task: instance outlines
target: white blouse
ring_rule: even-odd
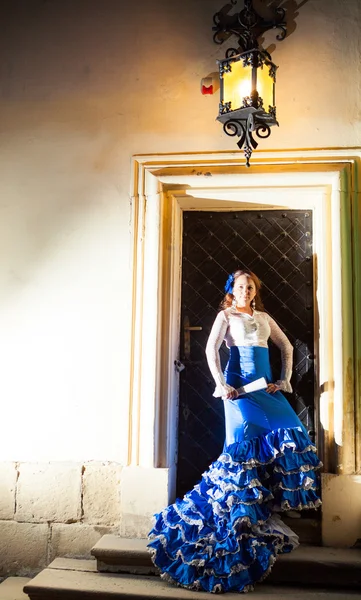
[[[254,310],[252,316],[238,311],[233,306],[218,313],[209,336],[206,348],[206,354],[209,367],[216,384],[216,389],[213,395],[217,397],[223,397],[233,388],[226,383],[220,363],[219,349],[224,339],[227,346],[255,346],[268,347],[268,338],[272,340],[281,351],[282,367],[281,378],[275,382],[283,391],[292,392],[290,381],[292,373],[293,346],[277,324],[267,313]]]

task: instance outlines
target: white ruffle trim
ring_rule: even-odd
[[[181,584],[176,581],[167,573],[161,573],[160,577],[165,581],[174,585],[180,587],[194,591],[204,591],[200,584],[198,580],[194,581],[194,583],[190,585]],[[216,594],[224,592],[221,584],[215,584],[211,592]],[[250,592],[254,590],[254,585],[247,585],[242,589],[242,593]]]
[[[284,448],[291,448],[294,455],[295,454],[303,454],[312,451],[316,453],[317,451],[316,447],[312,444],[308,445],[305,449],[300,451],[296,450],[296,443],[292,441],[285,441],[280,444],[280,452],[275,447],[273,450],[273,457],[269,461],[263,462],[253,457],[247,461],[241,463],[233,460],[230,454],[226,452],[222,453],[219,457],[216,462],[220,462],[228,465],[232,467],[236,467],[241,464],[243,469],[250,469],[262,465],[267,465],[272,463],[275,458],[284,457]],[[314,469],[319,467],[315,466]],[[322,463],[319,464],[322,466]]]
[[[177,504],[174,504],[173,507],[176,512],[181,519],[182,519],[190,525],[195,525],[198,527],[198,531],[202,531],[201,530],[204,526],[204,521],[202,517],[196,518],[192,518],[184,514],[184,512],[179,510]],[[164,522],[165,521],[164,514],[167,509],[165,509],[162,514],[163,518]],[[168,523],[167,521],[167,525],[170,527],[173,527]]]
[[[213,498],[214,500],[218,500],[228,493],[233,491],[237,492],[243,490],[250,489],[256,487],[262,487],[261,483],[256,477],[244,485],[242,486],[232,483],[223,481],[217,477],[211,476],[208,479],[205,475],[204,478],[205,480],[209,479],[213,484],[218,485],[216,490],[211,489],[207,491],[207,494]]]
[[[321,500],[319,499],[318,499],[314,502],[311,501],[306,504],[300,504],[296,506],[291,506],[287,499],[283,501],[282,501],[281,505],[275,505],[272,509],[278,512],[293,510],[294,511],[299,511],[309,509],[315,509],[319,508],[322,504]]]
[[[280,482],[273,486],[272,485],[272,490],[281,489],[285,491],[297,491],[304,490],[309,491],[307,490],[312,490],[316,491],[317,490],[316,483],[312,478],[308,477],[307,476],[302,484],[302,485],[295,488],[289,488],[284,486],[283,482]]]
[[[298,536],[282,521],[278,515],[273,514],[267,521],[261,522],[251,528],[255,535],[268,536],[270,535],[279,537],[274,546],[275,554],[270,556],[268,566],[262,577],[259,581],[263,581],[267,577],[276,561],[277,555],[282,553],[284,546],[292,545],[293,549],[298,547],[299,543]],[[251,534],[245,537],[253,538],[252,543],[253,559],[251,563],[246,565],[241,562],[231,568],[226,578],[244,570],[248,570],[257,559],[256,547],[262,547],[266,543],[257,541],[257,538]],[[196,591],[204,590],[199,580],[195,580],[191,585],[183,585],[176,581],[167,573],[160,573],[162,579],[174,585]],[[200,567],[204,567],[207,560],[211,555],[211,547],[205,546],[205,558],[192,560],[191,562],[184,560],[183,552],[179,551],[175,555],[180,558],[184,564],[192,565]],[[213,593],[220,593],[224,591],[221,583],[216,583],[211,591]],[[213,568],[205,568],[203,572],[206,575],[218,577],[218,575]],[[253,591],[254,585],[248,585],[241,590],[243,593]],[[159,537],[165,552],[167,541],[165,537],[162,535]],[[152,548],[148,548],[152,559],[155,563],[156,550]],[[231,554],[237,554],[238,550]],[[244,536],[242,534],[239,539]]]
[[[319,463],[315,466],[311,464],[302,465],[295,469],[288,471],[284,470],[283,468],[278,465],[274,465],[274,470],[275,472],[279,472],[285,475],[297,474],[299,472],[306,472],[312,470],[316,470],[320,469],[323,465],[323,464],[320,460]]]

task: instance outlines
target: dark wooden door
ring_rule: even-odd
[[[312,219],[311,211],[273,211],[201,212],[184,212],[183,231],[181,360],[185,367],[180,376],[180,394],[178,443],[177,496],[181,496],[195,485],[209,465],[222,451],[224,436],[224,417],[222,401],[213,397],[214,384],[205,357],[205,348],[208,336],[223,296],[223,288],[229,273],[238,268],[248,268],[256,273],[262,281],[262,296],[266,310],[278,323],[289,338],[294,347],[293,393],[286,395],[313,439],[314,435],[314,361],[313,294]],[[280,370],[280,358],[278,349],[270,345],[271,364],[276,379]],[[227,348],[222,344],[221,359],[224,366],[227,360]]]

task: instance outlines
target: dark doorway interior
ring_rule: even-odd
[[[181,360],[185,367],[180,376],[180,396],[178,441],[177,496],[181,497],[199,481],[201,475],[222,451],[224,434],[223,402],[212,396],[214,386],[205,357],[205,348],[208,336],[223,296],[223,288],[229,273],[240,267],[247,267],[256,273],[263,283],[262,296],[266,310],[278,323],[289,338],[294,347],[293,393],[286,396],[313,438],[315,434],[314,427],[314,359],[312,217],[312,211],[269,211],[206,212],[185,212],[183,222],[183,239],[181,337]],[[271,362],[276,380],[280,371],[280,358],[278,349],[270,346]],[[223,345],[221,351],[221,358],[224,365],[227,360],[227,348]]]

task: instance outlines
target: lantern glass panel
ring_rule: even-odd
[[[231,110],[235,110],[243,106],[243,98],[250,96],[252,89],[252,67],[248,66],[244,67],[242,61],[231,63],[231,72],[225,72],[223,76],[223,89],[224,95],[223,99],[225,103],[231,102]]]
[[[268,112],[270,106],[273,107],[275,103],[274,100],[274,83],[273,79],[270,75],[269,71],[270,69],[268,65],[264,63],[263,67],[259,67],[257,70],[257,90],[259,95],[263,100],[263,107],[265,112]]]

